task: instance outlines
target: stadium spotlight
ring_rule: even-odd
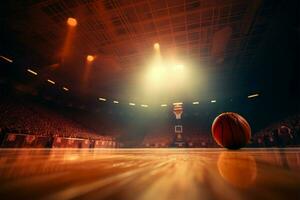
[[[61,88],[66,91],[68,91],[70,90],[66,87]]]
[[[113,102],[114,104],[118,104],[119,102],[115,100]]]
[[[91,55],[87,55],[86,59],[87,59],[88,62],[90,62],[94,61],[95,57]]]
[[[145,104],[141,104],[141,107],[147,107],[149,106]]]
[[[48,79],[47,81],[52,84],[54,85],[56,83],[52,80]]]
[[[77,20],[75,18],[69,17],[67,20],[67,24],[70,26],[74,27],[77,26]]]
[[[260,95],[257,93],[255,94],[250,95],[249,94],[248,99],[258,97]]]
[[[192,103],[195,105],[200,104],[198,103],[200,102],[196,101]]]
[[[211,103],[216,103],[216,100],[211,100]]]
[[[27,69],[28,72],[36,76],[37,74],[38,76],[38,73],[30,69]]]
[[[97,98],[100,100],[98,101],[106,101],[106,99],[101,97]]]
[[[1,58],[6,61],[12,63],[13,61],[13,60],[4,56],[0,56],[0,58]]]
[[[155,43],[154,45],[154,49],[157,51],[160,50],[160,46],[159,43]]]
[[[135,103],[130,102],[129,105],[131,106],[135,106]]]
[[[168,105],[166,104],[161,104],[161,107],[166,107]]]

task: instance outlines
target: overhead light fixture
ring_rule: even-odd
[[[106,101],[106,99],[101,97],[97,98],[101,101]]]
[[[211,100],[211,103],[216,103],[216,100]]]
[[[56,83],[52,80],[49,79],[46,81],[54,85]]]
[[[6,61],[12,63],[13,63],[13,60],[4,56],[0,56],[0,58],[1,58]]]
[[[161,104],[161,107],[166,107],[168,105],[166,104]]]
[[[63,87],[63,90],[68,91],[70,90],[66,87]]]
[[[94,61],[95,57],[91,55],[87,55],[86,59],[87,59],[88,62],[90,62]]]
[[[67,24],[70,26],[75,27],[77,24],[77,20],[75,18],[69,17],[67,20]]]
[[[144,104],[142,104],[141,107],[148,107],[148,105]]]
[[[258,97],[260,95],[257,93],[255,94],[249,95],[248,97],[249,99],[252,98]]]
[[[38,76],[38,73],[30,69],[27,69],[28,72],[36,76],[37,74]]]
[[[135,103],[131,103],[130,101],[129,105],[131,106],[135,106]]]
[[[113,102],[114,104],[118,104],[120,102],[115,100]]]
[[[180,102],[177,102],[173,103],[173,105],[182,105],[184,103]]]
[[[154,49],[157,50],[161,49],[160,48],[160,47],[159,43],[155,43],[154,45]]]
[[[195,105],[200,104],[198,103],[200,102],[196,101],[192,103]]]

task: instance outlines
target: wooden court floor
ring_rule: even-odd
[[[95,199],[156,200],[173,200],[226,199],[230,200],[241,199],[300,199],[300,149],[296,148],[289,149],[244,149],[237,151],[229,151],[221,149],[91,149],[0,149],[0,199],[51,199],[55,200],[68,199],[82,199],[91,200]]]

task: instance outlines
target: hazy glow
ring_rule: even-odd
[[[211,103],[216,103],[216,100],[211,100]]]
[[[95,57],[91,55],[87,55],[86,59],[87,59],[88,62],[90,62],[94,61]]]
[[[106,101],[106,99],[101,97],[97,98],[101,101]]]
[[[69,17],[67,20],[67,24],[70,26],[75,27],[77,24],[77,20],[75,18]]]
[[[255,94],[249,95],[248,97],[249,99],[252,98],[258,97],[260,95],[257,93]]]
[[[159,43],[155,43],[154,45],[154,49],[157,51],[160,50],[160,46]]]
[[[7,61],[8,62],[12,63],[13,61],[13,60],[4,56],[0,56],[0,58],[1,58]]]
[[[176,66],[175,64],[173,68],[175,71],[179,71],[180,72],[184,70],[184,65],[180,64],[176,64]]]
[[[63,87],[63,90],[68,91],[70,90],[66,87]]]
[[[53,84],[54,86],[55,82],[49,79],[47,81],[52,84]]]
[[[200,104],[198,103],[200,102],[196,101],[192,103],[195,105]]]
[[[186,59],[180,55],[176,55],[176,50],[169,49],[165,50],[158,44],[153,44],[153,52],[144,63],[144,66],[141,66],[141,70],[137,73],[133,75],[130,84],[126,93],[126,98],[131,99],[136,102],[144,102],[148,104],[161,106],[161,104],[174,102],[174,101],[178,100],[186,102],[192,102],[202,94],[206,94],[203,88],[207,88],[206,81],[208,77],[206,73],[202,70],[202,66],[198,62],[196,63],[190,59]]]
[[[131,106],[135,106],[135,103],[131,103],[130,101],[129,105]]]
[[[119,102],[115,100],[114,99],[113,103],[118,104]]]
[[[27,69],[28,72],[34,75],[38,75],[38,73],[30,69]]]

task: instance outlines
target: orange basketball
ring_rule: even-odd
[[[218,144],[223,147],[230,149],[238,149],[245,146],[249,141],[251,136],[251,130],[250,126],[246,120],[243,117],[236,113],[231,112],[227,112],[221,114],[217,116],[212,125],[212,135],[217,144]]]

